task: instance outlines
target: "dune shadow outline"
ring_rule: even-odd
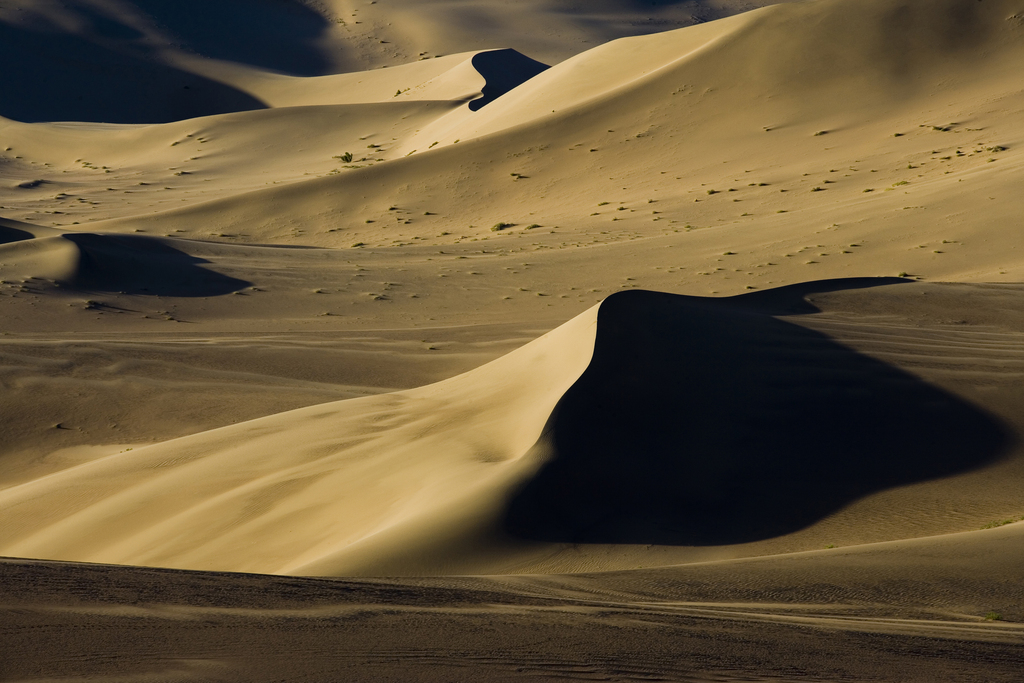
[[[62,236],[76,245],[79,253],[77,267],[72,275],[60,283],[66,286],[90,291],[117,292],[126,294],[182,297],[200,297],[224,295],[246,288],[253,283],[202,267],[207,261],[178,249],[164,240],[150,237],[112,234],[72,233]]]
[[[863,278],[807,283],[728,298],[707,298],[634,290],[613,294],[600,305],[594,355],[588,368],[557,404],[540,439],[551,457],[509,497],[500,523],[512,537],[549,542],[710,546],[767,540],[803,529],[861,498],[886,489],[955,475],[997,462],[1014,442],[1010,431],[998,418],[899,368],[856,351],[820,333],[776,316],[815,312],[805,297],[813,293],[907,282],[896,278]]]
[[[470,101],[468,105],[471,111],[477,111],[498,98],[546,70],[549,66],[526,56],[513,49],[501,49],[481,52],[474,55],[471,60],[472,66],[485,79],[485,84],[482,88],[480,97]]]
[[[8,226],[0,225],[0,244],[7,244],[20,241],[30,240],[36,237],[34,234],[26,230]]]
[[[332,72],[333,60],[318,43],[331,25],[323,15],[297,0],[272,0],[255,3],[236,0],[214,3],[151,0],[137,7],[137,13],[124,15],[95,3],[74,3],[57,9],[42,7],[21,13],[19,22],[0,19],[0,56],[9,66],[0,77],[5,96],[0,102],[0,116],[22,122],[95,122],[117,124],[155,124],[232,112],[265,109],[266,103],[236,87],[175,65],[165,59],[161,45],[152,43],[159,35],[179,48],[208,57],[288,74],[314,76]]]

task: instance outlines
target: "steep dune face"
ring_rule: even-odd
[[[662,562],[761,553],[783,546],[816,547],[815,525],[828,522],[832,534],[864,535],[863,512],[842,516],[838,511],[882,491],[906,489],[898,498],[874,505],[873,541],[904,536],[906,524],[943,515],[944,508],[975,492],[970,485],[959,495],[942,480],[978,470],[991,477],[1019,476],[1011,432],[998,419],[908,373],[834,343],[828,337],[775,317],[800,305],[807,293],[885,284],[853,280],[719,301],[639,291],[620,294],[510,355],[458,377],[418,389],[311,407],[117,454],[0,491],[4,523],[0,553],[14,556],[222,570],[326,575],[533,571],[628,566],[652,544],[667,547]]]
[[[605,42],[626,36],[656,33],[710,21],[774,3],[763,0],[698,0],[658,2],[636,2],[632,0],[602,0],[598,2],[579,3],[572,0],[525,0],[514,4],[477,0],[402,0],[385,5],[363,6],[356,11],[348,0],[332,0],[330,4],[342,16],[376,25],[378,32],[397,44],[424,54],[449,53],[452,45],[480,48],[502,45],[516,49],[546,62],[560,61]]]
[[[992,464],[1004,456],[1012,441],[1008,429],[985,413],[903,371],[853,351],[816,332],[765,314],[757,305],[743,311],[743,297],[727,302],[635,291],[616,294],[601,305],[595,354],[587,371],[559,403],[549,427],[551,458],[512,500],[504,525],[514,535],[551,541],[677,545],[728,545],[781,537],[806,528],[876,491],[947,477]],[[784,287],[774,303],[786,303]],[[800,290],[787,292],[799,302]]]

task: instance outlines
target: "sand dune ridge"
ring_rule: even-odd
[[[523,348],[469,373],[418,389],[306,408],[103,458],[0,492],[0,504],[8,521],[1,552],[12,555],[210,569],[314,574],[441,573],[477,568],[521,571],[575,543],[726,547],[790,536],[873,492],[983,468],[1002,458],[1013,439],[998,421],[953,396],[896,369],[832,343],[826,337],[772,316],[801,305],[808,293],[889,284],[884,279],[813,284],[719,301],[640,291],[623,292]]]

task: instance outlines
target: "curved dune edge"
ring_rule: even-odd
[[[364,71],[305,77],[299,77],[264,71],[242,65],[183,55],[178,59],[193,71],[205,73],[277,108],[308,106],[341,105],[419,101],[426,100],[464,102],[489,95],[488,102],[518,85],[548,67],[508,48],[471,51],[399,65],[386,70]]]
[[[957,494],[949,482],[1004,460],[1014,440],[999,420],[951,394],[784,318],[808,310],[807,293],[899,283],[885,278],[813,283],[718,300],[635,290],[621,292],[529,344],[476,370],[418,389],[313,406],[109,456],[0,491],[0,512],[4,517],[0,555],[209,570],[316,575],[377,575],[585,571],[722,559],[820,547],[814,535],[799,535],[825,522],[835,538],[863,538],[867,522],[878,540],[906,537],[904,506],[917,518],[941,513],[951,496],[971,497],[969,486]],[[647,556],[652,545],[668,550]]]
[[[585,369],[594,342],[596,307],[523,348],[469,373],[415,390],[315,406],[111,456],[0,492],[5,521],[2,554],[102,562],[244,571],[307,573],[304,568],[320,560],[336,566],[339,549],[397,532],[430,516],[473,518],[495,498],[494,491],[506,489],[535,466],[529,454],[557,400]]]

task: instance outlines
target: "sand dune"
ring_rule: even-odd
[[[88,529],[86,544],[70,554],[99,552],[109,562],[126,553],[139,563],[186,566],[195,563],[208,567],[295,572],[326,555],[423,518],[450,515],[471,519],[494,503],[489,499],[531,466],[527,457],[559,395],[579,376],[588,361],[587,338],[593,336],[593,313],[585,315],[509,356],[467,374],[417,390],[304,409],[146,449],[118,454],[4,491],[11,554],[50,555]],[[32,522],[51,493],[63,501],[63,511]],[[246,557],[255,540],[264,549]],[[270,541],[274,535],[285,541],[284,547]],[[220,518],[225,524],[209,527],[210,520]],[[97,528],[105,529],[102,539],[91,534]],[[196,535],[205,526],[206,544]],[[70,491],[77,502],[66,508]],[[136,512],[125,518],[124,505]]]
[[[840,543],[904,537],[908,525],[949,524],[945,509],[972,504],[978,488],[1020,477],[1012,427],[954,395],[776,316],[799,308],[806,294],[880,284],[867,280],[796,287],[719,301],[643,292],[621,293],[536,341],[479,369],[424,388],[302,409],[98,459],[0,492],[6,522],[1,550],[5,555],[207,569],[326,575],[564,570],[638,563],[651,545],[662,546],[660,562],[815,548],[823,531]],[[993,494],[968,517],[976,526],[1014,502],[1014,493]],[[950,477],[978,471],[977,483],[949,486]],[[874,517],[868,533],[855,519]],[[871,496],[899,488],[895,496]]]

